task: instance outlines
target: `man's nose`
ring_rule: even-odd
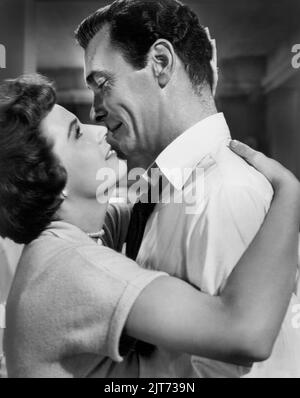
[[[92,106],[90,114],[90,117],[92,121],[97,123],[98,124],[104,124],[107,118],[108,114],[108,112],[103,108],[95,108],[95,106]]]
[[[114,139],[113,134],[110,130],[108,130],[107,135],[107,142],[113,147],[115,147],[116,146],[118,142]]]

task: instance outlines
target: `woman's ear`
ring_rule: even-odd
[[[149,60],[152,64],[152,69],[160,87],[165,88],[171,79],[175,69],[176,61],[176,55],[173,47],[171,43],[166,40],[160,39],[155,42],[151,48]]]
[[[68,193],[66,189],[64,189],[61,194],[62,199],[64,200],[68,198]]]

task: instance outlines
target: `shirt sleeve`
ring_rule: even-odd
[[[39,325],[39,330],[43,331],[42,336],[36,329],[32,330],[37,339],[42,339],[41,343],[45,349],[45,341],[53,356],[63,358],[79,355],[92,354],[108,357],[119,363],[123,359],[120,353],[120,340],[130,311],[135,301],[145,287],[158,277],[166,274],[143,270],[134,262],[122,255],[102,246],[92,245],[70,250],[59,256],[59,264],[53,260],[53,265],[48,267],[42,278],[43,282],[41,286],[31,293],[32,309],[31,317],[32,325]]]
[[[199,261],[199,266],[196,272],[197,280],[200,281],[200,288],[203,292],[214,295],[219,293],[225,285],[227,279],[243,254],[255,236],[263,222],[269,207],[270,202],[260,195],[260,193],[251,187],[245,186],[241,186],[229,185],[220,187],[211,194],[199,219],[192,235],[192,247],[197,250]]]

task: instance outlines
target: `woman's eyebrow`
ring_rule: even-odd
[[[72,120],[69,125],[68,134],[68,140],[69,140],[73,129],[78,123],[78,119],[76,118]]]

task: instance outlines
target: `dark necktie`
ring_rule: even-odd
[[[145,229],[147,222],[153,211],[158,200],[151,197],[151,186],[149,183],[148,187],[148,191],[147,195],[148,199],[147,204],[139,201],[134,205],[133,209],[127,237],[126,242],[126,256],[130,258],[135,261],[137,257],[142,241]],[[158,193],[160,194],[162,187],[162,179],[159,175],[158,185],[156,186],[158,189]]]
[[[126,251],[126,255],[130,258],[135,261],[137,257],[142,241],[145,229],[147,222],[153,211],[155,207],[157,201],[151,199],[151,187],[149,183],[147,197],[148,195],[148,203],[143,203],[139,201],[134,205],[132,213],[131,220],[128,231]],[[155,346],[141,341],[137,341],[135,348],[139,355],[147,357],[151,356],[155,349]],[[162,190],[162,179],[160,175],[159,179],[158,184],[159,195]]]
[[[140,248],[144,233],[147,222],[155,207],[155,203],[144,203],[138,202],[134,205],[133,209],[127,237],[126,253],[127,257],[128,257],[135,261],[137,257]]]

